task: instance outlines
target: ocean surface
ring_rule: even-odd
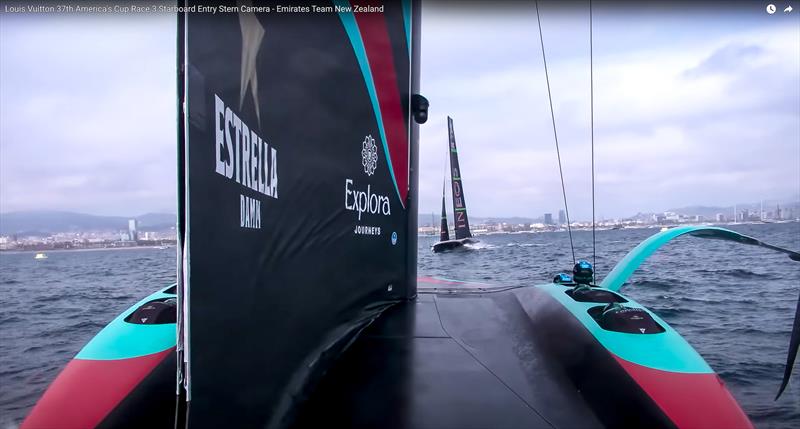
[[[800,289],[800,264],[783,255],[756,247],[692,237],[680,237],[656,253],[637,271],[622,291],[653,310],[683,335],[717,371],[758,428],[800,428],[800,367],[780,401],[773,401],[783,373],[791,326]],[[34,253],[0,253],[0,429],[16,427],[60,370],[106,323],[138,300],[161,287],[175,282],[175,248],[48,252],[47,260],[34,260]],[[556,273],[571,270],[572,258],[567,232],[483,235],[474,251],[434,255],[429,249],[435,237],[419,237],[419,274],[506,284],[535,284],[550,281]],[[626,252],[659,229],[597,231],[596,269],[601,279]],[[800,223],[782,224],[733,225],[729,228],[780,246],[800,250]],[[576,257],[592,260],[592,232],[580,231],[573,232]]]

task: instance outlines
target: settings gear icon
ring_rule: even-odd
[[[362,163],[365,172],[368,176],[372,176],[376,170],[378,157],[377,151],[377,147],[375,143],[375,139],[370,135],[367,135],[362,144],[362,149],[361,153],[362,157]]]

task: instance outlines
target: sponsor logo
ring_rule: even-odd
[[[462,192],[460,176],[458,174],[458,169],[454,167],[453,170],[452,192],[455,211],[454,214],[454,219],[456,228],[461,228],[466,227],[466,218],[465,211],[466,211]]]
[[[377,147],[375,143],[375,139],[370,135],[367,135],[362,144],[362,149],[361,153],[362,159],[362,165],[366,174],[369,176],[373,175],[377,167],[378,156],[377,153]]]
[[[354,179],[346,178],[345,183],[345,209],[356,212],[358,222],[364,220],[365,215],[374,216],[391,216],[391,202],[388,196],[377,193],[370,182],[365,187],[356,183]],[[378,149],[375,140],[371,135],[366,135],[361,144],[361,163],[364,173],[368,178],[374,175],[378,166]],[[362,225],[355,225],[354,231],[355,235],[381,235],[381,226]]]
[[[353,232],[357,235],[381,235],[381,226],[370,226],[356,225]]]
[[[365,191],[355,189],[352,179],[346,179],[345,186],[345,209],[357,212],[359,222],[362,218],[362,214],[367,213],[373,215],[382,215],[386,216],[391,215],[391,210],[390,201],[388,196],[380,195],[371,192],[371,186],[369,183]]]
[[[391,239],[392,245],[396,245],[397,241],[398,241],[398,237],[396,232],[392,232]]]
[[[261,195],[278,199],[278,170],[277,166],[278,152],[276,148],[272,147],[242,120],[238,116],[219,96],[215,94],[215,172],[220,175],[237,183],[249,192],[239,194],[240,204],[240,228],[261,229],[261,209],[262,201],[257,196]]]
[[[214,93],[215,155],[214,172],[240,185],[239,200],[240,213],[239,224],[240,228],[260,229],[262,225],[262,208],[263,196],[278,199],[278,151],[259,135],[256,130],[261,131],[260,105],[258,95],[257,57],[266,31],[252,12],[238,13],[242,36],[241,69],[238,114],[218,95]],[[251,99],[256,121],[255,127],[248,125],[240,116],[248,100]]]

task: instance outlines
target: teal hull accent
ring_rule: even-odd
[[[377,123],[388,169],[394,185],[401,206],[405,207],[405,202],[401,196],[397,183],[392,162],[385,130],[375,85],[361,34],[353,12],[343,12],[339,12],[339,17],[349,38],[362,73],[369,96],[372,103],[374,115]],[[349,1],[343,0],[334,0],[334,4],[345,10],[350,7]]]
[[[86,344],[76,356],[75,359],[98,360],[113,360],[134,358],[160,352],[176,346],[176,323],[146,325],[129,323],[123,320],[145,303],[155,299],[174,298],[174,294],[165,293],[169,286],[143,299],[119,315],[96,335],[90,342]]]
[[[649,334],[632,334],[605,330],[587,313],[589,309],[603,304],[588,302],[579,302],[572,299],[565,292],[570,289],[562,285],[552,284],[536,286],[541,290],[545,291],[568,310],[608,351],[625,360],[646,367],[665,371],[702,374],[714,372],[700,355],[672,328],[663,320],[643,306],[626,296],[619,294],[629,301],[623,305],[630,308],[639,308],[646,311],[664,328],[666,332]]]
[[[756,239],[725,228],[701,226],[684,226],[666,230],[649,237],[629,252],[612,270],[601,283],[600,287],[606,288],[612,291],[617,291],[623,286],[630,276],[648,257],[662,246],[671,240],[685,234],[689,234],[697,237],[726,240],[742,244],[752,245],[761,247],[788,255],[791,260],[800,262],[800,252],[795,251],[769,244]],[[789,345],[789,349],[782,382],[776,397],[778,399],[787,385],[800,347],[800,299],[798,299]]]
[[[403,13],[403,17],[404,25],[409,56],[411,55],[411,20],[412,22],[411,13],[411,0],[401,0],[402,9]]]
[[[740,234],[734,231],[723,228],[703,226],[683,226],[662,231],[646,239],[627,254],[623,258],[602,281],[600,286],[613,291],[618,291],[628,279],[633,272],[652,254],[662,246],[673,239],[685,234],[689,234],[703,238],[720,239],[744,244],[761,246],[769,249],[788,254],[792,260],[800,261],[800,253],[768,244],[751,237]]]
[[[613,291],[618,291],[636,269],[651,255],[662,246],[673,239],[684,234],[694,231],[696,227],[679,227],[660,232],[646,239],[627,254],[623,258],[602,281],[600,286]]]

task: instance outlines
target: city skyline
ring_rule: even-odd
[[[82,229],[72,226],[69,231],[22,231],[4,235],[0,230],[0,251],[49,250],[74,250],[141,247],[157,247],[161,249],[177,243],[176,225],[152,225],[140,228],[138,219],[130,218],[125,225],[119,225],[115,228],[96,229]],[[780,223],[800,221],[800,203],[782,210],[778,205],[774,211],[762,206],[758,210],[746,208],[736,208],[728,215],[718,212],[710,216],[671,212],[640,214],[622,219],[600,220],[594,223],[586,221],[573,221],[569,223],[572,230],[607,230],[670,227],[685,225],[723,225],[745,223]],[[560,209],[558,219],[554,219],[551,213],[544,213],[542,218],[473,218],[471,232],[477,235],[500,233],[531,232],[529,233],[567,231],[566,212]],[[420,220],[417,230],[418,235],[438,235],[441,225],[433,215],[430,224]],[[703,209],[718,209],[710,206]]]
[[[609,216],[599,213],[595,214],[598,221],[602,218],[617,219],[632,217],[640,213],[659,213],[697,207],[732,210],[738,206],[745,207],[764,205],[766,211],[767,206],[800,206],[800,195],[794,198],[767,198],[757,201],[741,201],[719,205],[708,205],[704,202],[686,202],[673,206],[650,211],[642,210],[622,214],[615,216]],[[83,214],[93,216],[126,217],[133,217],[154,214],[166,214],[175,215],[175,210],[168,210],[154,211],[142,210],[127,212],[95,212],[65,208],[48,208],[43,206],[21,210],[5,210],[0,206],[0,217],[13,213],[28,212],[32,213],[49,212],[61,212]],[[551,207],[539,208],[533,208],[522,213],[474,213],[468,205],[467,209],[470,217],[490,218],[494,217],[503,218],[513,218],[517,217],[528,218],[540,218],[546,213],[552,214],[555,219],[559,219],[562,213],[566,215],[563,205]],[[424,211],[420,209],[417,215],[424,216],[430,214],[440,215],[441,207],[437,207],[433,210]],[[586,218],[576,218],[573,214],[572,208],[570,205],[570,221],[591,221],[591,214]],[[448,217],[452,217],[452,207],[446,204],[446,210]]]
[[[679,207],[671,207],[663,210],[647,211],[640,211],[619,216],[606,216],[599,214],[595,217],[597,221],[628,219],[634,218],[642,214],[647,215],[657,213],[685,212],[694,209],[705,212],[714,210],[714,215],[721,213],[731,220],[735,211],[738,215],[743,212],[752,214],[760,212],[758,208],[750,210],[751,208],[760,206],[762,202],[744,202],[725,206],[708,206],[701,204],[686,204]],[[510,215],[506,214],[482,215],[477,216],[470,214],[470,217],[483,218],[516,218],[545,219],[549,214],[553,224],[566,224],[566,211],[561,208],[556,210],[546,210],[535,213]],[[779,200],[765,200],[763,204],[763,214],[774,212],[776,208],[784,210],[788,209],[792,213],[796,210],[800,210],[800,200],[795,201]],[[576,218],[570,215],[569,222],[591,222],[591,218]],[[447,215],[451,216],[452,212],[448,210]],[[420,217],[426,214],[420,211]],[[438,215],[438,211],[430,213]]]
[[[738,214],[745,212],[752,214],[760,212],[762,205],[764,214],[774,212],[776,208],[791,213],[800,210],[800,199],[795,200],[777,199],[767,199],[760,201],[741,202],[723,206],[711,206],[700,203],[684,204],[678,207],[671,207],[653,211],[639,211],[618,216],[605,216],[597,213],[596,220],[598,221],[631,219],[641,215],[661,214],[674,212],[693,216],[701,212],[710,219],[721,213],[728,219],[732,220],[734,211]],[[105,214],[66,210],[44,209],[31,210],[0,212],[0,220],[5,216],[33,213],[40,214],[55,214],[64,213],[82,215],[101,218],[122,218],[126,220],[146,216],[176,216],[176,211]],[[550,214],[554,224],[566,224],[566,210],[557,207],[552,209],[532,209],[526,213],[514,214],[495,213],[486,215],[476,215],[468,211],[470,218],[489,219],[544,219],[545,215]],[[419,211],[418,216],[423,219],[430,215],[434,215],[437,225],[441,209],[428,212]],[[576,218],[570,215],[570,222],[591,222],[591,218]],[[452,208],[446,207],[448,220],[452,220]]]

